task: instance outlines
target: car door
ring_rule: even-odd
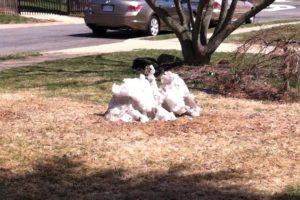
[[[176,20],[179,20],[178,14],[177,13],[175,5],[174,0],[157,0],[156,2],[159,7],[163,8],[168,12],[170,16]],[[188,17],[187,13],[188,15],[187,2],[185,1],[181,1],[182,7],[184,12]]]
[[[177,15],[177,14],[174,2],[173,0],[157,0],[156,3],[159,7],[164,9],[168,12],[171,17],[173,17]]]

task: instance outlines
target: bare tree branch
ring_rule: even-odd
[[[178,15],[179,17],[180,22],[182,26],[187,26],[186,21],[187,21],[186,18],[185,14],[184,14],[182,6],[180,0],[174,0],[175,7]]]
[[[201,25],[203,14],[204,7],[205,7],[208,2],[208,0],[203,0],[201,1],[200,1],[199,5],[198,5],[196,17],[195,24],[192,34],[193,45],[195,49],[198,49],[203,47],[200,42],[200,37],[199,37],[201,29]]]
[[[218,20],[218,22],[213,34],[214,36],[218,31],[219,33],[220,28],[223,26],[225,19],[226,16],[228,11],[228,0],[222,0],[222,2],[220,14]]]
[[[220,27],[219,31],[216,32],[216,34],[220,31],[224,29],[227,25],[228,26],[229,23],[231,23],[233,15],[235,11],[238,0],[232,0],[230,7],[227,12],[226,16],[223,22]]]
[[[235,30],[240,26],[248,19],[254,16],[262,10],[274,2],[276,0],[264,0],[264,1],[251,9],[251,10],[245,13],[235,21],[233,23],[229,24],[228,24],[222,28],[220,30],[216,35],[212,36],[209,42],[209,48],[213,50],[214,49],[215,50],[224,40],[226,38]],[[228,12],[227,16],[229,14]]]
[[[187,0],[188,14],[189,14],[190,22],[190,26],[192,27],[190,27],[193,31],[195,24],[194,17],[194,13],[193,13],[191,4],[191,0]]]
[[[205,11],[204,18],[203,16],[203,21],[201,23],[200,40],[202,45],[207,45],[207,33],[210,23],[212,15],[213,9],[212,4],[213,6],[213,0],[210,0],[206,6]]]
[[[236,29],[241,25],[248,19],[249,19],[254,16],[265,8],[272,4],[275,0],[264,0],[264,1],[256,6],[255,6],[249,11],[245,13],[239,18],[234,22],[233,21],[233,26],[228,30],[232,31],[230,33]]]
[[[159,19],[164,21],[167,26],[175,33],[181,45],[183,57],[185,62],[192,65],[200,65],[209,63],[212,55],[215,51],[225,39],[227,37],[235,30],[247,20],[254,16],[259,12],[275,1],[276,0],[262,0],[262,2],[241,16],[236,21],[232,21],[238,0],[233,0],[229,3],[231,0],[222,0],[221,10],[219,18],[219,22],[212,37],[208,40],[207,37],[207,30],[213,14],[213,0],[200,0],[196,11],[196,15],[194,20],[194,13],[191,0],[187,0],[187,12],[179,0],[173,0],[176,8],[178,20],[176,18],[172,18],[171,13],[168,13],[166,9],[155,3],[157,0],[145,0],[153,10],[155,14],[159,16]],[[230,5],[228,10],[228,4]]]
[[[178,37],[179,37],[181,33],[185,31],[185,28],[180,25],[175,19],[173,19],[165,9],[157,6],[155,2],[155,0],[145,0],[148,4],[159,17],[160,15],[160,19],[162,19],[174,32],[177,36]]]

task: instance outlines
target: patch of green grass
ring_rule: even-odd
[[[181,57],[181,52],[173,50],[164,51],[162,50],[139,50],[141,51],[122,52],[93,56],[89,56],[63,60],[47,62],[31,66],[5,70],[0,72],[0,91],[12,92],[15,91],[37,91],[42,94],[49,97],[58,96],[65,97],[81,101],[88,101],[100,103],[107,103],[111,96],[111,88],[113,84],[120,82],[125,78],[138,76],[131,70],[132,61],[138,57],[148,57],[157,58],[160,54],[165,53]],[[214,62],[225,58],[228,59],[233,59],[235,55],[226,53],[215,53],[213,57]]]
[[[32,18],[19,16],[17,15],[0,15],[0,24],[14,24],[31,23],[36,23],[45,22],[49,22],[52,20],[44,20]]]
[[[225,41],[226,42],[241,43],[252,38],[256,36],[263,36],[264,41],[270,41],[278,39],[286,39],[293,38],[291,39],[300,41],[300,24],[296,24],[292,25],[286,25],[275,27],[274,27],[267,29],[263,29],[258,31],[246,32],[248,33],[235,34],[228,37]]]
[[[280,194],[276,195],[278,197],[275,199],[280,200],[299,200],[300,198],[300,184],[294,187],[290,187],[285,190],[285,191]]]
[[[12,54],[4,55],[0,55],[0,61],[12,60],[19,59],[24,59],[28,57],[37,56],[41,55],[40,54],[36,52],[22,52],[20,53]]]
[[[176,38],[176,35],[175,34],[171,32],[166,32],[168,33],[163,33],[159,35],[155,36],[152,36],[143,38],[141,39],[148,40],[164,40]]]
[[[9,69],[0,72],[0,92],[6,92],[29,91],[33,93],[49,97],[65,97],[76,101],[91,102],[103,104],[107,103],[111,97],[111,90],[113,83],[119,83],[125,78],[137,77],[139,75],[131,69],[132,63],[135,58],[142,57],[150,57],[156,59],[163,53],[170,54],[182,58],[181,51],[171,50],[140,50],[128,52],[119,52],[94,56],[89,56],[41,63],[32,66]],[[253,66],[257,59],[258,55],[248,54],[242,56],[238,56],[234,53],[214,53],[212,59],[212,64],[217,63],[221,60],[225,60],[235,66],[230,69],[232,76],[237,76],[236,79],[238,82],[239,72],[243,72],[245,67]],[[214,85],[211,86],[202,81],[195,80],[189,84],[191,89],[199,90],[214,87]],[[268,79],[268,83],[277,88],[281,87],[283,83],[276,80],[280,77],[275,76],[272,78]],[[291,81],[291,88],[299,88],[299,82]]]
[[[157,58],[162,53],[169,53],[180,57],[180,51],[167,51],[143,50],[141,51],[136,51],[108,54],[95,56],[91,56],[47,62],[31,66],[6,70],[0,72],[0,91],[37,90],[47,96],[60,96],[78,100],[101,102],[107,102],[110,97],[112,84],[122,81],[124,78],[136,76],[131,69],[132,62],[135,58],[148,56],[149,57]]]

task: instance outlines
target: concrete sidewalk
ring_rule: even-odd
[[[82,54],[83,55],[91,55],[107,53],[118,52],[138,50],[145,49],[149,49],[172,50],[181,50],[181,47],[179,42],[177,38],[173,38],[175,39],[159,40],[151,40],[133,39],[129,39],[122,42],[117,43],[100,45],[84,47],[67,49],[52,51],[42,52],[43,55],[56,54],[72,55],[73,54],[78,55]],[[231,52],[236,50],[236,48],[240,45],[234,44],[224,43],[218,48],[217,52]]]

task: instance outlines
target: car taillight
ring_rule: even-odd
[[[128,7],[128,11],[131,12],[136,12],[141,10],[142,6],[140,5],[129,5]]]
[[[214,1],[212,5],[213,9],[220,9],[221,7],[220,3],[219,3],[216,1]]]

